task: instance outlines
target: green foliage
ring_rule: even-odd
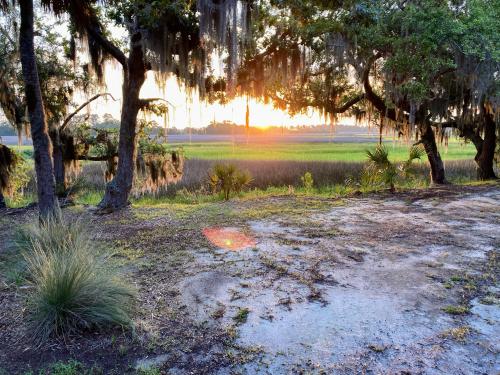
[[[29,196],[24,194],[24,191],[31,179],[32,175],[31,171],[32,167],[32,163],[27,163],[21,154],[4,145],[0,144],[0,192],[8,197],[8,204],[14,207],[21,206],[29,201]]]
[[[73,359],[65,361],[58,361],[49,365],[49,366],[36,372],[37,375],[95,375],[103,373],[101,368],[96,366],[92,366],[91,368],[86,367],[83,363]],[[23,373],[23,375],[36,375],[33,371]]]
[[[72,136],[74,137],[75,151],[78,156],[107,157],[111,157],[117,153],[118,145],[118,129],[114,128],[97,128],[86,122],[79,122],[71,131]]]
[[[233,319],[236,323],[241,324],[245,323],[247,321],[250,310],[247,308],[240,308],[237,313],[233,318]]]
[[[8,147],[4,145],[0,144],[0,191],[3,192],[8,191],[11,184],[11,178],[14,170],[19,161],[19,156],[12,150]]]
[[[149,367],[147,368],[141,368],[137,370],[137,374],[140,375],[160,375],[161,373],[160,369],[156,367]]]
[[[28,271],[28,279],[32,286],[27,302],[28,319],[31,335],[36,342],[41,343],[53,336],[62,336],[90,329],[100,329],[115,325],[126,327],[131,326],[130,314],[135,292],[120,280],[105,260],[97,256],[84,227],[78,222],[66,222],[60,215],[32,225],[23,231],[19,244],[23,252]]]
[[[150,154],[162,156],[165,156],[172,153],[172,147],[166,143],[162,143],[165,141],[165,137],[163,133],[163,129],[160,128],[157,123],[153,121],[151,122],[140,120],[139,123],[139,130],[138,134],[139,142],[138,140],[139,149],[142,154]],[[180,156],[184,153],[182,147],[177,150]],[[154,134],[155,129],[157,133],[155,136]]]
[[[373,152],[369,150],[366,151],[367,159],[367,164],[364,172],[363,179],[371,184],[375,184],[380,183],[389,186],[391,190],[394,190],[397,176],[397,169],[395,165],[389,161],[389,156],[388,151],[385,146],[379,145]]]
[[[314,182],[312,174],[309,172],[307,172],[303,175],[305,176],[301,176],[301,180],[302,184],[306,191],[311,191],[313,188]]]
[[[18,155],[16,164],[10,176],[9,182],[9,186],[7,194],[10,200],[11,204],[15,205],[20,203],[24,200],[24,196],[25,190],[29,183],[32,177],[32,166],[30,163],[26,162],[24,158]]]
[[[229,200],[231,194],[234,193],[238,194],[247,186],[252,182],[252,178],[249,172],[240,170],[235,164],[223,164],[217,163],[212,169],[209,174],[209,184],[213,193],[221,193],[225,200]]]
[[[415,163],[413,163],[417,160],[421,160],[425,155],[425,151],[422,147],[416,146],[411,146],[408,159],[401,164],[400,169],[402,173],[404,178],[409,179],[416,175]]]
[[[84,370],[84,366],[79,362],[74,360],[70,360],[66,362],[58,362],[52,365],[51,368],[51,375],[78,375],[82,374]]]
[[[374,151],[366,150],[367,162],[362,177],[363,183],[373,185],[381,184],[389,187],[391,191],[394,191],[396,183],[400,180],[407,180],[414,176],[416,172],[414,166],[414,161],[421,158],[424,154],[424,151],[421,147],[413,146],[410,150],[408,159],[399,165],[390,161],[389,158],[389,153],[387,149],[384,145],[378,145]]]
[[[451,315],[464,315],[469,313],[470,312],[470,308],[467,306],[461,305],[453,306],[455,305],[451,305],[444,307],[442,310],[447,313]]]

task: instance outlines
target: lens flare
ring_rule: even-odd
[[[236,228],[227,228],[212,227],[203,229],[203,234],[211,243],[220,248],[233,251],[238,251],[247,248],[256,246],[255,240],[249,236],[245,234],[240,230]]]

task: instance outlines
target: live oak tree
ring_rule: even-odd
[[[449,128],[455,129],[456,134],[472,141],[478,150],[476,158],[480,178],[494,178],[492,166],[496,129],[498,125],[498,42],[498,9],[490,2],[472,1],[456,6],[446,1],[383,1],[351,1],[337,2],[312,0],[296,2],[271,2],[261,14],[261,34],[252,54],[247,58],[240,86],[292,113],[312,107],[318,108],[331,117],[348,111],[358,119],[377,119],[380,127],[392,127],[399,135],[410,139],[414,137],[424,145],[431,168],[431,180],[435,183],[446,183],[444,166],[436,145],[436,136],[441,140]]]
[[[140,97],[140,91],[146,79],[147,72],[153,70],[157,75],[157,81],[162,83],[169,74],[174,74],[188,87],[200,89],[200,94],[204,94],[205,79],[210,73],[210,54],[215,49],[228,52],[233,58],[228,64],[228,83],[234,78],[235,59],[239,51],[239,35],[246,25],[247,6],[239,6],[237,0],[215,1],[154,1],[107,1],[106,15],[118,25],[125,27],[128,33],[129,44],[127,53],[111,39],[104,28],[102,20],[104,9],[97,7],[97,1],[54,1],[44,0],[43,3],[57,15],[69,14],[73,25],[76,37],[90,41],[89,48],[95,72],[101,74],[104,61],[111,59],[119,63],[123,70],[122,106],[118,150],[118,163],[115,177],[107,185],[105,194],[99,206],[104,211],[119,209],[126,206],[132,186],[137,153],[138,122],[137,117],[140,110],[148,110],[153,103],[158,102],[157,98],[144,99]]]
[[[72,152],[71,135],[65,128],[72,118],[89,103],[106,94],[96,94],[82,104],[73,113],[68,114],[69,108],[73,105],[74,96],[77,91],[89,93],[96,88],[86,71],[88,64],[78,66],[71,61],[68,56],[71,49],[70,43],[56,31],[62,22],[57,21],[52,22],[35,16],[35,23],[37,27],[35,52],[41,91],[48,130],[52,145],[52,153],[57,195],[64,194],[68,186],[68,171],[77,165],[75,156]],[[24,93],[24,83],[21,65],[19,59],[19,29],[16,20],[16,10],[11,8],[11,13],[3,17],[0,29],[0,45],[1,49],[0,58],[2,65],[0,76],[0,86],[3,90],[0,96],[0,105],[7,118],[18,134],[20,144],[23,131],[29,134],[29,123],[26,118],[26,99]]]
[[[100,207],[107,210],[112,210],[126,206],[131,188],[137,159],[137,144],[138,128],[137,115],[139,111],[156,111],[158,98],[144,99],[139,97],[140,90],[146,78],[146,72],[152,70],[156,71],[158,82],[163,82],[168,74],[174,74],[189,88],[199,88],[202,97],[209,85],[206,79],[211,73],[210,64],[210,53],[216,49],[220,53],[227,53],[227,83],[234,82],[238,55],[241,50],[239,36],[247,27],[247,15],[250,8],[249,3],[239,4],[237,0],[217,1],[160,1],[152,3],[145,1],[106,1],[106,8],[101,8],[98,1],[58,1],[44,0],[40,3],[57,16],[68,14],[73,29],[73,37],[87,44],[91,70],[99,79],[103,79],[104,63],[108,60],[114,60],[122,66],[124,82],[121,121],[118,149],[118,164],[115,177],[108,185]],[[25,69],[26,97],[28,105],[36,103],[31,112],[31,126],[35,129],[41,128],[47,136],[47,125],[39,86],[39,79],[35,79],[36,67],[31,60],[30,69]],[[126,28],[129,36],[129,45],[127,53],[112,39],[103,26],[103,15]],[[33,2],[19,2],[25,21],[32,16]],[[45,145],[50,156],[50,142],[41,143],[40,131],[33,133],[36,150]],[[38,174],[53,177],[52,165],[45,163]],[[55,146],[60,146],[61,135],[56,127],[51,133]],[[53,184],[39,178],[43,183],[39,192],[53,188]],[[37,166],[48,158],[39,159],[40,152],[35,152]],[[60,150],[55,149],[55,160],[60,160]],[[33,20],[32,20],[29,36],[33,36]],[[2,1],[3,8],[8,8],[8,1]],[[69,122],[65,121],[63,127]]]
[[[355,10],[345,22],[348,26],[345,36],[362,46],[361,50],[373,50],[367,60],[377,65],[379,79],[382,83],[379,96],[383,101],[372,101],[379,109],[388,111],[388,117],[395,127],[404,132],[416,131],[426,149],[434,182],[444,181],[444,169],[435,145],[435,136],[441,137],[452,127],[456,134],[474,143],[477,150],[478,177],[482,179],[494,178],[493,161],[496,127],[498,127],[498,84],[499,58],[497,30],[499,26],[498,9],[493,2],[477,0],[465,2],[431,1],[411,1],[403,3],[390,2],[374,5],[369,2],[357,2]],[[364,80],[366,94],[370,93],[369,80]]]

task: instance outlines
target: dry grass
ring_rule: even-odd
[[[244,170],[249,171],[253,179],[249,187],[264,189],[271,187],[293,186],[299,188],[302,184],[301,178],[307,172],[311,173],[314,180],[314,185],[318,188],[359,182],[363,167],[363,163],[357,162],[331,162],[309,161],[271,161],[249,160],[229,160],[229,162]],[[181,181],[166,188],[160,195],[172,195],[181,190],[195,191],[204,190],[208,191],[208,173],[218,161],[195,159],[186,160],[185,171]],[[80,190],[100,191],[104,190],[105,184],[103,176],[103,166],[99,163],[90,163],[83,166],[81,177],[74,190]],[[453,182],[466,182],[476,180],[476,166],[473,160],[446,161],[446,170],[448,179]],[[429,184],[429,169],[426,161],[415,165],[419,186]]]

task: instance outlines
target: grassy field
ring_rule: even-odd
[[[205,143],[179,144],[173,145],[184,149],[187,159],[182,180],[176,184],[171,185],[151,197],[141,197],[139,201],[152,198],[160,203],[164,200],[159,197],[165,197],[168,201],[175,200],[195,202],[214,199],[204,195],[209,194],[207,182],[208,172],[218,160],[231,160],[240,168],[249,172],[252,177],[251,190],[258,189],[273,194],[287,192],[291,186],[299,193],[302,186],[301,178],[307,172],[311,173],[314,180],[315,194],[324,194],[334,196],[359,188],[360,177],[366,157],[366,150],[375,148],[375,143],[283,143],[239,144],[207,142]],[[448,148],[442,147],[441,151],[445,164],[448,181],[455,183],[463,183],[476,180],[476,167],[473,160],[474,150],[473,145],[464,145],[456,141],[450,143]],[[83,168],[76,185],[72,190],[78,203],[96,205],[102,197],[105,186],[103,164],[94,162],[82,162]],[[430,183],[427,159],[425,156],[420,162],[416,162],[417,170],[417,177],[400,188],[426,187]],[[32,180],[18,201],[7,199],[10,207],[19,207],[31,203],[35,196],[34,182]],[[387,142],[387,146],[390,152],[390,158],[395,161],[406,160],[408,153],[409,145],[397,145]],[[20,150],[31,164],[33,151],[31,146],[22,146]]]
[[[375,148],[375,144],[369,143],[307,143],[287,144],[283,143],[265,144],[240,144],[234,145],[230,143],[194,143],[178,145],[184,149],[186,157],[210,160],[226,159],[245,160],[276,160],[303,161],[338,161],[361,162],[366,160],[366,150]],[[458,142],[450,143],[448,148],[442,147],[440,151],[444,160],[457,160],[472,159],[475,153],[474,147],[469,144],[465,145]],[[407,159],[409,145],[393,145],[391,141],[386,144],[390,152],[391,159],[398,161]]]
[[[286,161],[335,161],[362,162],[366,160],[366,149],[373,149],[376,145],[372,143],[329,143],[325,142],[307,143],[261,143],[241,144],[206,142],[207,143],[177,144],[171,146],[176,147],[182,147],[187,158],[193,159],[216,160],[230,159],[239,160],[263,160]],[[441,146],[440,151],[444,160],[458,160],[473,159],[475,152],[473,145],[461,143],[457,141],[450,141],[448,148]],[[394,145],[391,141],[386,143],[390,153],[391,160],[400,161],[407,158],[409,146],[405,144]],[[31,152],[31,146],[22,146],[21,150],[27,154]]]

